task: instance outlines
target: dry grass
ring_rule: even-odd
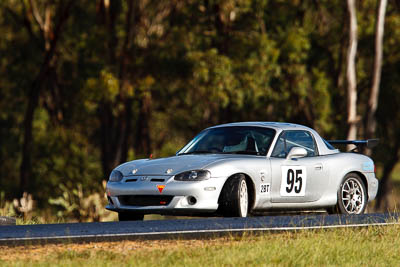
[[[108,242],[94,242],[78,244],[58,244],[38,245],[18,246],[12,247],[4,246],[0,246],[0,260],[7,261],[39,261],[44,258],[51,257],[54,255],[60,255],[64,253],[73,252],[77,254],[84,254],[89,251],[95,254],[104,251],[108,251],[125,256],[137,251],[146,252],[154,250],[160,250],[167,247],[168,248],[179,249],[184,248],[189,246],[193,248],[198,247],[203,247],[206,245],[220,244],[224,242],[231,242],[231,239],[221,238],[206,241],[202,240],[171,240],[149,241],[130,241]]]
[[[151,266],[283,266],[397,266],[400,261],[400,224],[391,226],[332,230],[285,232],[274,234],[269,233],[259,236],[229,237],[206,240],[176,240],[154,241],[131,241],[79,244],[73,244],[15,247],[1,247],[0,265],[12,266]]]

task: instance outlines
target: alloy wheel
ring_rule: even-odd
[[[354,178],[348,178],[344,183],[341,190],[342,202],[344,208],[348,214],[357,214],[361,213],[364,207],[365,203],[364,190],[362,186],[358,180]]]

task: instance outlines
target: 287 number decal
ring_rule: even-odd
[[[260,184],[260,194],[270,194],[270,183],[266,183],[264,184]]]
[[[307,176],[306,170],[305,166],[282,166],[282,175],[280,193],[281,196],[305,196],[305,192]]]

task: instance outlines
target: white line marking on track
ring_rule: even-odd
[[[296,227],[286,227],[264,228],[250,228],[242,229],[244,228],[232,229],[225,229],[203,230],[171,231],[173,232],[154,232],[132,233],[109,234],[89,235],[67,235],[63,236],[43,237],[28,237],[18,238],[4,239],[0,239],[0,242],[9,241],[9,242],[16,241],[48,240],[59,239],[96,238],[119,237],[130,237],[152,235],[150,236],[161,235],[168,235],[191,234],[221,233],[234,232],[245,232],[280,231],[308,230],[317,229],[323,229],[346,228],[360,227],[377,226],[383,226],[396,225],[400,224],[400,222],[394,222],[392,223],[383,223],[361,224],[338,225],[320,226]]]

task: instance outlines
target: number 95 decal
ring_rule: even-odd
[[[282,175],[280,191],[280,196],[305,196],[306,183],[307,179],[306,166],[282,166]]]

